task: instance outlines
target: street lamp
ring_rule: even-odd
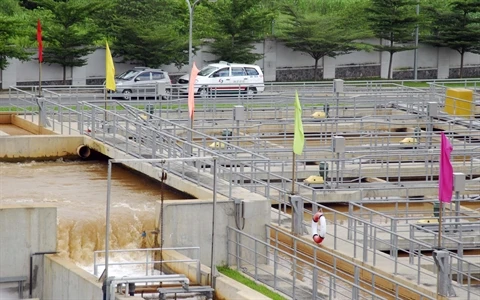
[[[201,0],[197,0],[192,4],[191,5],[190,0],[185,0],[187,3],[189,11],[189,44],[188,49],[189,63],[189,67],[190,71],[192,67],[193,55],[192,36],[193,20],[193,16],[194,10],[196,6]],[[218,0],[207,0],[210,2],[215,2]]]

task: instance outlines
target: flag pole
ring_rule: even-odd
[[[294,195],[295,193],[295,184],[296,178],[295,174],[296,166],[296,156],[295,152],[292,152],[293,156],[292,161],[292,189],[291,194]]]
[[[42,63],[39,59],[39,97],[43,96],[42,95],[42,91],[41,93],[42,89]]]
[[[37,21],[37,35],[38,51],[39,71],[39,87],[38,96],[41,97],[42,93],[41,94],[42,86],[42,72],[43,52],[43,48],[42,35],[41,22],[39,18]]]
[[[438,233],[438,248],[441,249],[441,245],[442,231],[442,217],[443,219],[442,213],[443,209],[443,205],[442,201],[439,201],[439,217],[438,222],[439,226]]]

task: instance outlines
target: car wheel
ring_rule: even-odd
[[[165,92],[166,93],[162,96],[162,100],[171,100],[172,96],[172,93],[170,89],[166,89]]]
[[[126,100],[130,100],[131,98],[132,91],[127,89],[123,91],[123,99]]]
[[[199,93],[201,98],[205,98],[209,97],[210,93],[210,91],[206,86],[202,86],[199,90]]]
[[[251,87],[247,88],[245,92],[248,99],[249,98],[253,98],[254,96],[257,92],[256,88],[254,87]]]

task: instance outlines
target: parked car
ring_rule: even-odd
[[[123,99],[127,100],[133,97],[162,97],[162,99],[170,99],[172,87],[171,80],[167,72],[160,69],[154,69],[143,67],[138,67],[126,71],[115,77],[116,87],[116,93],[120,93],[123,94]]]
[[[265,91],[263,72],[258,65],[230,63],[222,61],[214,64],[210,64],[199,71],[195,84],[194,92],[200,94],[200,96],[205,97],[212,94],[225,93],[237,93],[241,92],[250,96]],[[181,93],[188,93],[189,74],[186,74],[178,79],[179,89]]]

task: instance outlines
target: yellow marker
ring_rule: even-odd
[[[324,180],[322,176],[317,176],[314,175],[310,176],[304,180],[304,183],[311,184],[323,184],[324,182]]]
[[[221,149],[225,148],[225,144],[221,142],[217,142],[219,141],[215,142],[214,142],[209,145],[209,148],[216,149]]]
[[[424,220],[420,220],[416,223],[419,224],[438,224],[438,219],[422,219]]]
[[[415,144],[417,143],[417,139],[415,138],[410,137],[409,138],[405,138],[399,142],[401,143],[399,144]]]
[[[326,113],[322,111],[319,111],[315,112],[310,116],[316,119],[321,119],[326,118]]]

